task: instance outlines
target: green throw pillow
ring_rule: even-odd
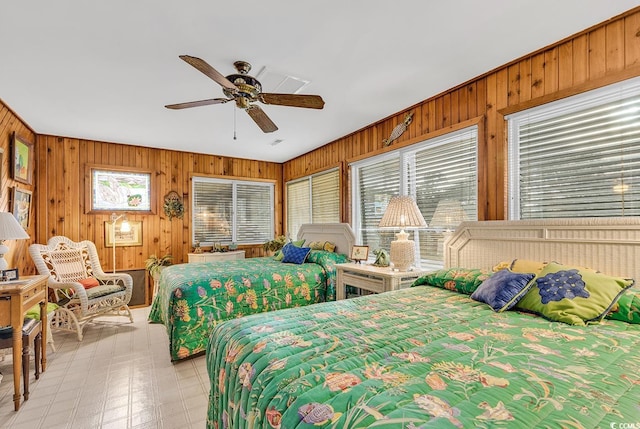
[[[291,242],[294,246],[298,247],[302,247],[304,245],[305,241],[305,239],[300,239],[302,240],[292,240]]]
[[[537,276],[532,287],[516,305],[517,309],[535,313],[553,321],[558,321],[574,325],[582,325],[600,322],[609,311],[626,289],[633,285],[633,280],[610,276],[583,268],[567,266],[551,262]]]
[[[417,279],[412,286],[429,285],[438,287],[470,295],[478,288],[478,286],[492,274],[489,270],[479,269],[451,268],[434,271]]]
[[[619,320],[634,324],[640,324],[640,288],[634,287],[626,290],[620,297],[606,317],[609,319]]]

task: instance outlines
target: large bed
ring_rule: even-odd
[[[529,221],[465,222],[446,243],[444,269],[421,278],[409,289],[280,311],[228,321],[214,328],[207,351],[207,365],[211,382],[208,416],[208,428],[391,428],[562,427],[571,428],[636,427],[640,421],[640,325],[630,322],[637,321],[639,291],[627,280],[619,295],[625,298],[634,297],[620,321],[607,318],[585,324],[567,324],[515,309],[499,312],[466,294],[497,274],[492,270],[506,262],[512,267],[516,261],[556,261],[600,277],[591,268],[625,279],[640,278],[640,219],[634,218]],[[439,282],[439,274],[449,275],[449,281]],[[619,303],[606,310],[621,311]]]
[[[164,323],[168,332],[171,361],[178,361],[204,352],[212,329],[221,321],[256,313],[302,306],[335,299],[335,264],[348,262],[347,255],[354,243],[354,234],[347,223],[328,224],[302,224],[298,234],[298,240],[304,240],[306,245],[313,242],[328,242],[335,245],[334,251],[312,250],[304,264],[284,263],[271,257],[216,262],[177,264],[163,269],[159,282],[158,292],[153,302],[149,317],[150,322]]]

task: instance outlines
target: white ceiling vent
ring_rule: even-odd
[[[278,93],[295,94],[299,92],[310,83],[310,81],[302,79],[271,70],[264,66],[255,77],[260,81],[264,92],[273,93]]]

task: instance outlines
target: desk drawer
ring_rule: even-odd
[[[37,285],[26,292],[23,296],[23,308],[28,309],[32,307],[42,301],[45,297],[46,292],[47,284],[43,282]]]
[[[351,286],[367,290],[376,293],[380,293],[384,292],[384,283],[382,279],[354,273],[344,272],[342,276],[343,284],[346,286]]]

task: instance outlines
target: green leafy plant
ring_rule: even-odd
[[[279,250],[283,247],[286,242],[286,236],[284,235],[278,235],[280,236],[276,236],[273,240],[268,241],[263,244],[263,249],[268,252],[275,252]]]
[[[164,255],[163,257],[159,257],[152,253],[145,261],[145,268],[153,278],[157,277],[160,273],[163,268],[172,264],[172,255]]]

